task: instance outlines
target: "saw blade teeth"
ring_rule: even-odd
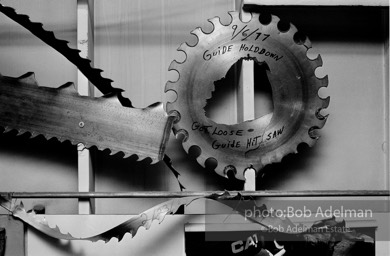
[[[190,47],[191,49],[191,46],[187,43],[186,42],[182,43],[178,48],[177,51],[179,51],[183,52],[186,56],[187,58],[187,53],[185,52],[187,52]],[[185,60],[182,62],[181,62],[182,64]]]
[[[173,95],[168,98],[168,96],[165,103],[165,105],[167,111],[172,109],[174,108],[173,105],[176,101],[177,103],[178,97],[178,93],[173,89],[166,89],[165,93],[167,93],[165,94],[172,93],[169,95]]]
[[[202,156],[201,158],[202,153],[202,149],[197,145],[191,145],[188,150],[188,152],[191,156],[195,158],[198,163],[202,165],[202,167],[206,167],[203,165],[202,164]]]
[[[7,133],[13,130],[11,127],[7,126],[5,126],[4,129],[3,133]]]
[[[43,134],[43,136],[44,136],[46,140],[49,140],[54,137],[48,134]]]
[[[323,126],[321,128],[325,125],[325,123],[327,120],[329,116],[329,114],[323,115],[322,113],[321,115],[321,110],[323,109],[319,109],[316,113],[316,115],[317,119],[322,120],[323,120]]]
[[[268,26],[272,21],[272,15],[268,13],[259,13],[258,20],[259,23],[263,26]]]
[[[208,157],[204,162],[207,169],[210,170],[215,170],[218,165],[218,161],[213,157]]]
[[[195,45],[197,45],[199,42],[200,41],[204,39],[206,35],[199,26],[198,28],[197,26],[197,28],[191,31],[190,34],[191,34],[196,36],[198,40]]]
[[[276,154],[274,159],[275,163],[278,163],[282,161],[283,157],[287,155],[288,153],[287,149],[285,152],[281,151],[278,151]]]
[[[320,98],[321,100],[321,109],[328,108],[328,107],[330,103],[330,96],[329,96],[325,98]]]
[[[160,159],[153,159],[150,157],[145,157],[151,160],[150,164],[152,164],[152,165],[157,163],[159,160]],[[143,159],[142,158],[142,160],[143,160]]]
[[[224,166],[222,170],[222,171],[226,177],[228,177],[228,173],[231,172],[233,172],[234,176],[238,175],[237,174],[237,170],[235,166],[231,165],[226,165],[228,166]]]
[[[309,60],[315,67],[314,69],[322,66],[323,63],[322,58],[320,54],[318,54],[318,55],[315,59],[311,60]]]
[[[277,16],[273,15],[271,15],[271,20],[270,24],[278,24],[280,20],[281,19]]]
[[[312,44],[310,39],[306,36],[305,37],[305,41],[304,39],[303,44],[306,48],[308,51],[311,47],[312,49]]]
[[[220,17],[217,16],[215,17],[207,20],[213,25],[213,30],[212,30],[213,32],[222,28],[224,26],[221,24]]]
[[[307,136],[304,137],[307,138],[303,141],[311,147],[315,144],[315,143],[320,137],[320,135],[318,133],[319,128],[317,127],[311,127],[307,133]]]
[[[253,22],[256,22],[254,21],[261,23],[259,22],[260,14],[255,12],[250,12],[249,15],[250,13],[250,17],[249,21],[244,22],[246,23]]]
[[[294,36],[298,31],[298,30],[295,26],[294,24],[290,23],[289,24],[289,29],[285,32],[288,33]]]
[[[119,100],[119,98],[120,92],[116,91],[111,93],[102,96],[102,97],[99,98],[100,100],[105,102],[111,104],[112,106],[123,107],[123,106]]]
[[[130,152],[123,152],[124,156],[123,154],[123,158],[129,158],[133,156],[134,155],[136,155],[134,153]]]
[[[280,19],[277,23],[277,29],[278,29],[280,33],[284,34],[289,32],[291,28],[291,23],[284,20],[282,20]]]
[[[280,163],[282,161],[283,157],[285,157],[287,153],[287,150],[283,149],[285,150],[283,150],[276,152],[271,159],[272,159],[272,163]]]
[[[181,118],[181,117],[180,113],[176,110],[171,110],[168,112],[168,116],[172,117],[173,119],[173,123],[175,124],[179,122]]]
[[[112,156],[118,153],[119,153],[119,151],[111,150],[110,149],[109,155]],[[126,157],[126,154],[125,155]]]
[[[297,154],[298,152],[298,144],[294,144],[296,145],[292,145],[288,147],[285,147],[284,150],[285,154],[281,160],[283,160],[284,157],[290,154]]]
[[[282,162],[285,156],[292,154],[297,154],[298,152],[297,147],[298,149],[298,145],[291,145],[287,147],[283,147],[282,151],[276,153],[276,157],[278,162]]]
[[[319,88],[317,89],[324,88],[328,87],[329,81],[328,75],[326,75],[322,78],[316,78],[319,80],[320,84]]]
[[[35,78],[35,73],[31,72],[29,72],[23,75],[16,79],[18,80],[18,81],[22,83],[27,84],[34,86],[39,86],[38,83]]]
[[[38,136],[39,134],[39,133],[32,131],[31,133],[31,137],[30,138],[32,139]]]
[[[183,143],[187,142],[188,138],[189,138],[189,134],[187,130],[183,129],[178,129],[180,130],[177,130],[175,135],[177,139],[181,139]]]
[[[168,81],[165,86],[165,93],[169,92],[167,91],[172,91],[176,93],[177,96],[176,87],[176,82],[178,81],[172,82],[174,81]],[[174,102],[176,101],[171,101]]]
[[[128,152],[127,155],[133,159],[138,162],[143,160],[144,158],[145,160],[145,157],[141,157],[133,152]]]
[[[317,132],[318,128],[314,127],[311,127],[302,137],[302,142],[306,144],[310,147],[314,146],[314,145],[316,142],[320,137],[320,136]]]
[[[208,159],[203,159],[200,153],[196,158],[197,162],[204,168],[206,168],[206,160]],[[201,150],[199,146],[194,146],[192,147],[196,147],[200,149]]]
[[[193,144],[188,143],[188,141],[183,142],[185,141],[183,141],[182,144],[184,151],[188,154],[189,154],[189,150],[192,145]]]
[[[182,63],[176,61],[175,59],[174,61],[172,61],[168,69],[168,71],[172,71],[173,70],[178,72],[179,74],[180,77],[179,67],[184,61],[185,63],[185,59]]]
[[[67,82],[69,83],[66,83],[58,88],[62,92],[64,92],[72,94],[78,93],[76,89],[75,84],[71,82]]]
[[[160,159],[150,157],[150,156],[141,156],[133,152],[117,151],[117,152],[112,155],[114,155],[119,153],[122,154],[122,158],[125,158],[134,157],[134,160],[138,162],[142,161],[149,158],[150,164],[154,164],[158,162],[159,160]]]
[[[231,25],[234,21],[235,20],[239,19],[239,13],[235,11],[229,11],[228,13],[231,18],[231,20],[228,25]]]
[[[264,166],[269,165],[271,162],[272,164],[271,159],[268,155],[261,158],[261,165]]]
[[[212,155],[217,164],[214,171],[223,176],[227,176],[225,169],[229,165],[234,165],[237,170],[236,177],[243,179],[243,170],[250,164],[256,168],[261,168],[268,164],[281,161],[285,155],[298,152],[298,145],[305,143],[312,147],[319,137],[314,131],[323,128],[327,118],[320,114],[321,109],[328,107],[329,99],[322,99],[319,94],[319,89],[328,85],[328,77],[318,78],[314,71],[323,64],[320,54],[316,59],[312,60],[308,57],[308,50],[311,46],[310,40],[304,35],[292,24],[267,13],[263,15],[253,14],[250,20],[244,16],[242,21],[239,12],[229,12],[231,19],[229,25],[222,24],[219,17],[215,17],[208,20],[213,26],[212,32],[206,33],[199,28],[190,33],[198,37],[198,41],[193,47],[183,44],[177,49],[186,53],[186,63],[173,62],[168,70],[175,70],[180,74],[177,82],[167,82],[165,91],[174,91],[177,97],[174,102],[167,103],[167,111],[179,111],[183,115],[181,121],[174,124],[174,133],[178,139],[182,139],[182,146],[187,153],[193,156],[195,150],[200,152],[196,160],[203,167],[208,167],[207,161]],[[294,124],[285,128],[290,131],[282,133],[285,127],[274,126],[269,128],[270,134],[280,133],[281,137],[274,135],[274,139],[264,144],[260,142],[259,147],[250,148],[249,152],[245,152],[244,156],[231,157],[233,151],[215,150],[210,143],[219,137],[205,138],[204,134],[190,126],[196,122],[207,127],[205,108],[208,100],[212,98],[215,84],[218,79],[222,79],[229,61],[236,60],[227,55],[222,56],[219,52],[215,51],[214,62],[204,62],[204,57],[201,53],[206,49],[218,49],[222,44],[226,44],[226,38],[230,39],[230,43],[237,43],[242,45],[241,41],[246,40],[254,45],[260,43],[258,39],[266,40],[270,36],[282,46],[274,46],[271,42],[269,47],[276,51],[283,46],[286,51],[285,58],[297,60],[297,79],[303,79],[296,82],[302,84],[302,93],[308,96],[301,99],[295,95],[291,89],[284,97],[292,96],[293,100],[302,101],[299,118],[292,114],[285,114],[281,115],[283,119],[273,123],[290,122]],[[268,76],[269,83],[276,89],[278,84],[282,86],[284,74],[292,75],[289,70],[280,69]],[[204,82],[207,78],[215,82],[200,86],[201,93],[196,102],[187,100],[195,93],[193,87]],[[206,78],[197,80],[192,77],[196,74],[204,73]],[[196,110],[196,118],[190,115]],[[267,133],[267,126],[264,131],[263,136]],[[257,58],[247,54],[248,58]],[[263,59],[259,58],[259,61],[266,63]],[[239,53],[246,57],[246,53]],[[251,36],[257,33],[257,37]],[[203,63],[213,63],[207,65]],[[195,105],[193,109],[191,104]],[[251,132],[252,128],[247,130]]]
[[[319,115],[319,111],[316,111],[316,117],[311,123],[311,128],[309,130],[313,128],[314,129],[320,129],[324,126],[326,122],[326,118],[321,115],[322,116],[317,116]]]
[[[98,150],[103,152],[105,149],[100,145],[94,145],[97,149]]]
[[[177,113],[177,110],[175,110],[175,104],[178,99],[176,96],[176,99],[171,102],[169,101],[166,102],[165,107],[166,105],[166,110],[168,113],[168,114],[172,111],[176,111]],[[176,91],[174,90],[168,90],[174,92],[176,93]],[[174,130],[174,127],[173,128]]]
[[[17,129],[17,134],[15,135],[20,136],[27,132],[25,129]]]
[[[145,108],[142,109],[142,111],[149,112],[163,112],[164,110],[164,108],[162,102],[156,102],[151,104]]]

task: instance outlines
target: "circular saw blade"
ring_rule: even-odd
[[[325,123],[326,119],[319,114],[320,110],[327,107],[329,103],[329,98],[323,99],[318,96],[318,90],[328,85],[327,76],[321,79],[317,78],[314,73],[316,68],[322,65],[321,56],[311,61],[307,56],[307,51],[311,46],[310,41],[301,35],[293,25],[286,29],[281,29],[279,18],[272,15],[268,22],[260,14],[253,14],[249,22],[242,22],[238,12],[230,12],[231,20],[230,24],[222,25],[218,17],[209,20],[214,26],[213,32],[205,33],[199,28],[191,32],[198,38],[197,44],[191,46],[186,43],[182,44],[178,50],[185,52],[186,58],[183,62],[172,61],[170,70],[176,70],[179,74],[178,80],[174,82],[169,81],[166,85],[166,92],[171,91],[175,92],[177,97],[173,102],[167,102],[167,112],[178,116],[173,128],[176,136],[185,135],[182,142],[184,149],[188,152],[191,146],[198,146],[201,152],[197,160],[204,168],[207,159],[215,159],[217,163],[215,170],[218,174],[226,177],[229,170],[234,170],[236,178],[244,180],[244,172],[249,167],[253,167],[258,171],[268,164],[281,161],[284,156],[290,153],[296,153],[298,145],[303,142],[312,146],[319,137],[313,135],[313,130],[322,128]],[[261,64],[266,64],[269,69],[267,74],[272,90],[274,109],[272,113],[256,119],[232,125],[217,123],[206,116],[204,108],[211,97],[215,87],[214,82],[224,78],[231,66],[242,59],[249,59]]]

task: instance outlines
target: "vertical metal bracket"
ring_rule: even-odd
[[[251,60],[242,60],[238,89],[237,94],[237,122],[243,122],[247,120],[251,120],[255,118],[254,89],[254,62]],[[253,168],[247,168],[244,173],[245,177],[244,190],[247,191],[256,191],[256,170]],[[248,13],[244,12],[243,8],[244,0],[236,0],[236,9],[240,11],[240,19],[247,22],[252,16]]]
[[[77,0],[77,48],[81,51],[79,56],[93,60],[93,29],[94,25],[93,20],[94,0]],[[92,165],[90,152],[83,144],[79,144],[77,150],[78,148],[78,188],[79,192],[94,192],[94,174]],[[77,77],[77,89],[79,94],[85,96],[94,96],[93,86],[89,84],[88,79],[78,70]],[[79,199],[79,203],[78,208],[79,214],[90,214],[95,212],[94,199]]]

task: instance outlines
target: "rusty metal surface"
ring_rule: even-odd
[[[4,128],[6,132],[17,129],[19,135],[28,132],[34,137],[41,134],[48,139],[55,137],[60,141],[70,140],[72,144],[82,143],[88,148],[95,145],[99,150],[110,149],[112,155],[122,151],[126,157],[136,154],[139,160],[149,157],[155,163],[163,158],[166,141],[168,140],[173,118],[168,116],[160,103],[152,105],[144,109],[131,108],[122,106],[118,98],[121,97],[120,93],[112,94],[98,98],[81,96],[75,91],[73,83],[68,83],[58,88],[39,87],[33,73],[28,73],[19,78],[0,76],[0,126]]]
[[[231,24],[222,25],[218,17],[209,20],[214,26],[213,32],[205,33],[199,27],[191,32],[198,38],[198,42],[192,46],[185,43],[180,46],[178,50],[185,53],[186,59],[182,62],[173,61],[169,70],[176,70],[179,74],[179,79],[175,81],[169,81],[166,85],[166,92],[171,91],[175,92],[177,97],[174,101],[167,103],[167,112],[178,115],[178,121],[174,125],[174,132],[177,137],[183,136],[183,146],[187,153],[192,146],[198,147],[201,152],[197,160],[204,167],[207,160],[214,159],[218,162],[215,170],[219,175],[226,176],[228,170],[233,170],[237,179],[244,179],[244,172],[246,168],[253,167],[258,171],[267,164],[278,162],[287,154],[297,152],[297,146],[303,142],[312,146],[318,138],[312,131],[322,128],[327,119],[319,114],[320,110],[327,107],[329,103],[329,98],[323,99],[318,96],[318,90],[328,85],[327,76],[321,79],[317,78],[314,73],[315,69],[323,64],[320,56],[313,60],[307,59],[307,51],[311,46],[310,41],[299,33],[293,25],[286,29],[280,26],[278,17],[270,16],[269,20],[256,14],[252,14],[252,19],[248,22],[241,22],[238,12],[231,12]],[[204,108],[211,97],[215,87],[214,82],[220,80],[225,77],[230,67],[241,59],[249,59],[268,66],[267,76],[272,88],[274,112],[253,120],[231,125],[217,123],[206,117]]]

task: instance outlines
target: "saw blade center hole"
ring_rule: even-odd
[[[218,123],[230,125],[237,123],[237,100],[238,94],[237,94],[240,76],[240,72],[242,64],[242,60],[240,60],[232,65],[225,77],[214,82],[215,87],[211,98],[207,100],[207,103],[205,107],[205,112],[206,116],[215,122]],[[255,119],[259,118],[273,112],[274,108],[273,95],[271,85],[267,76],[268,65],[265,63],[260,63],[254,60],[254,107]]]

